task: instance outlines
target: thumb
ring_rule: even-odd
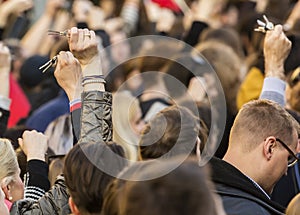
[[[23,148],[23,139],[22,138],[18,138],[18,142],[20,147],[21,147],[22,150]]]

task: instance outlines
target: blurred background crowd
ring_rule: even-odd
[[[228,146],[229,133],[239,109],[247,102],[259,98],[265,78],[264,45],[264,33],[253,31],[257,26],[257,19],[263,20],[262,15],[266,15],[271,22],[282,25],[285,33],[293,45],[284,65],[284,75],[287,83],[286,94],[286,108],[298,122],[300,117],[300,1],[294,0],[141,0],[0,0],[0,42],[8,47],[11,55],[11,62],[9,76],[9,90],[7,96],[10,100],[7,129],[0,135],[10,139],[18,155],[21,170],[20,175],[22,179],[26,171],[26,163],[19,147],[18,140],[25,130],[36,130],[48,136],[48,154],[53,158],[50,167],[54,169],[48,174],[51,184],[63,170],[63,158],[79,138],[73,135],[71,113],[77,101],[69,101],[68,95],[59,86],[54,76],[54,67],[43,74],[38,68],[62,51],[69,51],[68,38],[56,35],[48,35],[48,30],[65,31],[72,27],[85,28],[95,31],[101,45],[102,68],[106,83],[106,90],[113,93],[118,92],[113,98],[113,140],[124,148],[125,156],[132,161],[139,160],[139,153],[136,147],[140,141],[142,130],[154,115],[175,103],[189,107],[189,102],[186,98],[186,91],[192,97],[201,120],[201,144],[205,143],[211,128],[211,106],[206,90],[212,87],[207,74],[213,69],[221,83],[226,102],[226,126],[220,145],[215,153],[216,157],[223,158]],[[278,185],[283,187],[273,191],[272,198],[285,207],[300,190],[299,164],[288,170],[289,177],[283,178]],[[183,84],[184,89],[168,78],[164,74],[172,75]],[[202,55],[192,56],[187,53],[193,49]],[[142,155],[152,157],[146,149],[141,149]],[[188,64],[192,71],[179,64],[180,61]],[[170,59],[156,56],[163,53]],[[158,72],[154,75],[147,76],[147,72]],[[151,37],[146,35],[155,35],[160,37]],[[146,136],[141,140],[147,142]],[[281,192],[284,187],[286,193]],[[136,36],[145,36],[140,39]]]

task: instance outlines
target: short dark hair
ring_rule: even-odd
[[[197,138],[199,134],[200,130],[200,126],[199,119],[194,116],[187,108],[179,106],[173,106],[169,107],[162,110],[149,121],[143,130],[139,144],[140,155],[142,159],[155,159],[160,157],[164,155],[170,151],[177,143],[181,146],[176,150],[169,156],[173,156],[185,153],[189,153],[195,149],[196,145]],[[200,137],[203,136],[201,141],[206,142],[205,134],[201,134]]]
[[[67,188],[75,204],[82,214],[100,214],[104,197],[103,195],[106,188],[114,178],[114,177],[102,171],[100,165],[109,165],[114,170],[116,174],[122,170],[126,165],[123,159],[117,159],[116,156],[110,158],[106,156],[110,150],[119,155],[124,157],[124,152],[121,146],[114,143],[107,143],[109,144],[92,142],[90,143],[81,143],[74,146],[67,155],[65,160],[64,173]]]

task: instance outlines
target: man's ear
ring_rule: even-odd
[[[69,197],[69,205],[72,212],[72,214],[76,215],[80,215],[80,213],[77,207],[73,201],[72,197]]]
[[[263,153],[266,159],[269,160],[270,160],[273,155],[274,149],[276,142],[276,138],[272,136],[269,137],[264,140]]]

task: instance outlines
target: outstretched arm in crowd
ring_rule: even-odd
[[[66,91],[70,100],[74,99],[76,96],[75,90],[79,79],[79,72],[82,68],[84,91],[82,96],[83,100],[81,130],[81,141],[95,141],[99,142],[103,137],[103,140],[110,140],[112,131],[110,126],[106,126],[105,123],[111,125],[111,94],[106,92],[102,79],[98,77],[102,75],[100,57],[98,49],[98,42],[93,31],[72,28],[70,32],[69,46],[73,54],[67,52],[60,52],[58,59],[58,64],[55,73],[58,82]],[[10,214],[70,214],[70,209],[68,203],[69,195],[66,188],[63,176],[59,176],[55,183],[55,185],[42,197],[37,202],[25,200],[15,202]],[[78,62],[74,57],[73,55],[77,56]],[[74,74],[70,75],[72,71]]]
[[[18,14],[29,9],[33,6],[33,1],[31,0],[11,0],[2,3],[1,1],[0,4],[0,40],[3,39],[2,36],[4,30],[7,25],[7,22],[10,15],[13,14],[20,15]]]
[[[266,34],[264,45],[265,69],[265,77],[263,88],[259,99],[267,99],[272,100],[283,106],[285,105],[285,86],[284,63],[286,59],[289,54],[291,47],[291,43],[288,39],[284,33],[281,25],[277,25],[273,31],[268,31]]]
[[[44,41],[45,36],[47,36],[47,31],[50,27],[53,21],[58,10],[58,9],[62,7],[65,1],[59,0],[47,0],[47,2],[45,10],[43,14],[39,19],[29,30],[24,36],[21,41],[21,43],[23,47],[26,51],[29,56],[36,54],[38,51],[40,46]]]
[[[48,179],[48,165],[45,161],[45,157],[48,146],[48,138],[43,134],[34,130],[32,131],[25,131],[22,136],[22,138],[19,138],[19,144],[23,151],[27,157],[27,170],[25,182],[25,194],[23,198],[36,201],[37,200],[44,195],[46,191],[48,191],[50,187],[50,183]]]
[[[90,31],[87,29],[81,30],[83,29],[72,28],[70,32],[69,46],[71,51],[80,63],[82,70],[82,83],[83,87],[82,102],[81,128],[80,139],[82,142],[93,141],[99,142],[99,140],[109,141],[112,140],[112,125],[111,110],[112,98],[111,94],[105,91],[104,79],[102,69],[100,54],[98,47],[100,43],[96,36],[94,31]]]

